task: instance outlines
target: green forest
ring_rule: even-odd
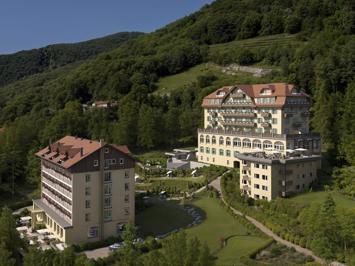
[[[48,144],[50,138],[54,140],[68,134],[93,139],[103,138],[108,142],[128,145],[131,150],[140,151],[196,145],[197,129],[203,125],[201,104],[203,97],[222,85],[230,85],[211,73],[199,76],[197,81],[166,94],[155,93],[160,78],[183,72],[194,66],[209,62],[223,65],[235,62],[245,65],[257,64],[275,67],[281,71],[272,72],[267,78],[271,81],[294,83],[312,96],[313,102],[311,128],[322,135],[324,158],[324,177],[334,176],[329,186],[351,197],[355,197],[355,49],[355,6],[352,0],[218,0],[194,13],[151,33],[142,35],[134,33],[121,36],[114,41],[117,48],[110,42],[96,42],[87,50],[70,46],[52,46],[37,50],[0,57],[0,180],[2,189],[15,178],[17,186],[31,183],[35,188],[39,181],[39,168],[34,152]],[[289,42],[249,47],[230,45],[237,41],[286,33],[293,38]],[[108,110],[91,109],[85,112],[81,106],[97,100],[117,100],[119,106]]]

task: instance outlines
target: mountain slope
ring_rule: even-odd
[[[70,44],[60,44],[50,45],[42,48],[18,52],[13,54],[5,55],[0,55],[0,86],[10,83],[24,77],[41,72],[45,70],[54,68],[78,61],[87,59],[102,52],[110,51],[120,46],[124,42],[142,35],[142,33],[136,32],[122,32],[99,38],[82,42]]]

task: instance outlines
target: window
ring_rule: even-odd
[[[216,153],[216,149],[214,148],[212,148],[212,154],[215,155]]]
[[[263,190],[267,191],[268,189],[268,187],[263,185],[262,187],[262,191]]]
[[[258,174],[254,174],[254,178],[255,178],[259,179],[260,177],[260,175]]]
[[[110,184],[104,184],[104,195],[111,195],[112,193],[112,183],[108,183]]]
[[[129,178],[129,172],[127,171],[125,171],[125,178]]]
[[[224,138],[221,136],[219,139],[219,144],[222,145],[224,144]]]
[[[268,180],[268,179],[267,175],[262,175],[262,179],[264,180]]]
[[[112,200],[111,196],[105,196],[104,199],[104,208],[111,208],[112,206]]]
[[[125,203],[128,203],[129,201],[129,194],[126,194],[124,198]]]
[[[98,160],[94,160],[94,167],[100,166],[99,165],[99,161]]]
[[[241,147],[241,140],[238,138],[234,138],[233,141],[233,146],[240,147]]]
[[[207,134],[206,138],[206,142],[207,144],[210,143],[210,138]]]
[[[243,139],[243,147],[246,148],[251,148],[251,141],[248,139]]]
[[[261,141],[259,140],[253,140],[253,148],[256,149],[261,149],[262,145],[261,146]]]
[[[219,150],[219,155],[222,156],[224,155],[224,150],[222,149]]]
[[[230,138],[228,136],[226,139],[226,146],[230,146],[231,144]]]
[[[90,227],[88,233],[88,237],[90,238],[94,238],[98,236],[98,232],[99,228],[96,226],[92,227]]]
[[[261,188],[260,187],[260,185],[258,184],[254,184],[254,188],[257,189]]]
[[[254,166],[255,168],[259,168],[259,164],[255,163]]]
[[[300,188],[299,184],[298,186],[297,184],[296,189],[299,190]]]
[[[114,165],[116,164],[116,159],[111,159],[111,164]]]
[[[262,169],[268,169],[268,166],[264,164],[262,164]]]
[[[230,157],[231,155],[231,151],[230,150],[226,150],[226,156]]]
[[[104,162],[104,168],[107,169],[108,169],[110,165],[110,161],[112,160],[109,159],[105,159]]]
[[[85,190],[85,195],[88,196],[91,194],[91,190],[90,187],[86,187]]]
[[[111,172],[105,172],[104,175],[104,182],[112,182]]]
[[[105,153],[109,153],[109,148],[107,147],[105,147],[104,150]]]
[[[127,207],[125,208],[124,209],[124,213],[125,215],[129,215],[129,208]]]
[[[129,183],[125,183],[125,191],[129,191]]]
[[[261,198],[260,197],[258,194],[254,194],[254,198],[257,199]]]
[[[228,159],[226,163],[227,163],[228,166],[229,164],[229,160]]]
[[[215,162],[215,158],[213,156],[212,161],[213,162]]]
[[[216,137],[214,136],[212,136],[212,144],[216,144]]]
[[[204,147],[200,147],[200,152],[203,153],[204,151]]]
[[[269,149],[273,147],[272,142],[270,141],[264,141],[263,144],[263,148],[265,149]]]
[[[206,153],[209,154],[210,152],[210,148],[208,147],[206,147]]]
[[[119,161],[121,165],[124,164],[124,158],[120,158]]]
[[[91,178],[90,174],[86,174],[85,176],[85,180],[86,182],[90,182]]]
[[[268,200],[269,199],[265,196],[262,196],[263,201],[264,200]]]
[[[203,156],[200,156],[200,160],[203,160]]]
[[[204,143],[204,136],[202,134],[200,137],[200,143]]]
[[[90,221],[90,213],[86,213],[85,216],[85,220],[86,222]]]
[[[106,210],[104,210],[104,220],[105,222],[113,220],[112,219],[112,210],[110,209]]]
[[[86,200],[85,202],[85,206],[86,208],[90,208],[91,207],[91,203],[90,200]]]
[[[273,118],[272,120],[272,124],[277,124],[277,118]]]
[[[281,142],[275,142],[274,145],[274,149],[276,150],[283,151],[284,149],[284,144]]]

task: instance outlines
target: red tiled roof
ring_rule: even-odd
[[[54,143],[36,153],[36,157],[37,156],[41,158],[52,162],[62,166],[67,169],[101,148],[105,144],[102,142],[85,139],[71,136],[66,136]],[[114,147],[120,151],[130,156],[130,152],[126,146],[109,145]]]
[[[234,90],[240,89],[242,91],[251,98],[253,99],[261,97],[263,98],[272,97],[276,97],[276,102],[273,104],[255,104],[258,106],[283,106],[286,101],[286,97],[308,97],[310,96],[303,92],[297,94],[293,94],[292,92],[296,85],[284,83],[270,83],[268,84],[246,84],[231,86],[226,86],[221,88],[206,96],[203,100],[202,106],[205,107],[211,106],[207,99],[222,99],[222,101]],[[264,89],[272,90],[270,95],[263,95],[261,94]],[[219,96],[218,93],[224,93],[224,96]]]

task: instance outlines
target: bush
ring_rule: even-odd
[[[76,245],[73,245],[74,251],[78,253],[78,252],[82,252],[87,250],[91,250],[107,246],[114,244],[114,243],[122,241],[121,237],[113,237],[113,236],[101,241],[92,242],[88,242]]]

